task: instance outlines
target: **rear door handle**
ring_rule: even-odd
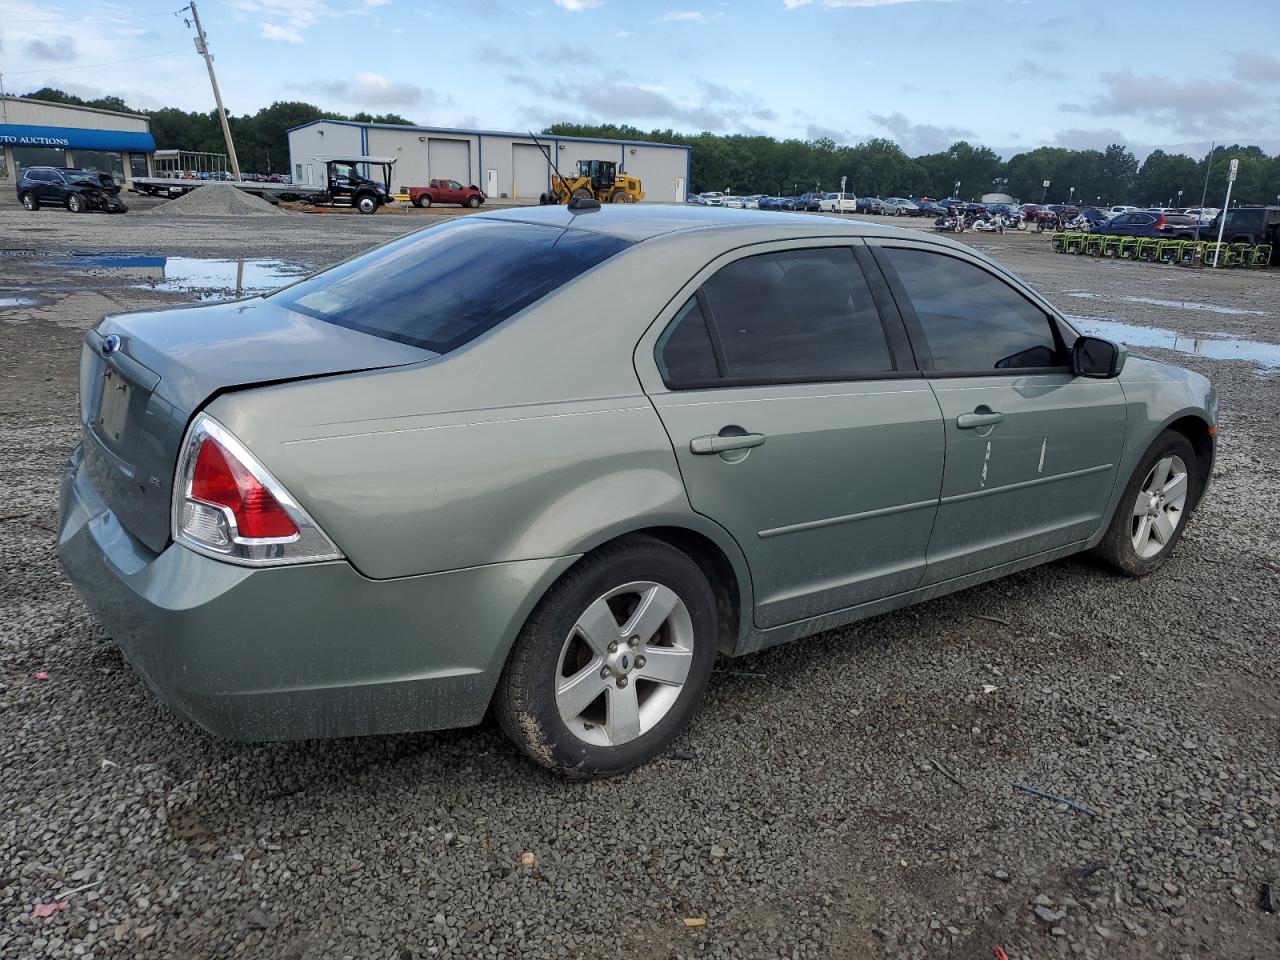
[[[1002,422],[1005,414],[998,412],[990,411],[960,414],[956,419],[956,426],[961,429],[970,429],[993,425]]]
[[[749,433],[740,435],[714,435],[693,438],[690,442],[690,452],[697,455],[706,455],[719,454],[723,452],[753,448],[763,445],[767,439],[764,434]]]

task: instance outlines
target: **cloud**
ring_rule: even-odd
[[[1232,74],[1241,82],[1271,84],[1280,83],[1280,56],[1253,52],[1232,53]]]
[[[264,22],[260,29],[260,34],[264,39],[295,44],[303,44],[303,39],[300,33],[294,28],[270,22]]]
[[[26,41],[23,47],[23,52],[34,59],[56,63],[69,63],[75,61],[78,56],[77,46],[73,37],[66,35],[62,35],[48,39],[33,39]]]
[[[543,48],[540,55],[545,59],[558,64],[587,65],[598,65],[603,62],[600,56],[586,44],[563,41],[556,44]]]
[[[1103,150],[1113,144],[1127,144],[1128,138],[1120,131],[1113,128],[1083,129],[1077,127],[1056,131],[1053,138],[1055,145],[1077,150]]]
[[[604,0],[554,0],[555,4],[567,11],[574,12],[580,12],[603,5]]]
[[[375,113],[406,107],[421,106],[441,107],[454,105],[453,99],[412,83],[396,81],[376,72],[359,72],[346,79],[319,80],[288,86],[306,93],[318,94],[330,102]]]
[[[655,18],[651,21],[655,23],[688,22],[703,24],[708,22],[708,16],[700,11],[669,11]]]
[[[807,124],[805,132],[805,139],[810,141],[822,139],[830,140],[839,144],[850,142],[850,136],[848,132],[813,124]]]
[[[903,4],[913,2],[954,2],[954,0],[783,0],[784,6],[788,9],[795,9],[816,3],[822,7],[831,9],[836,8],[862,8]]]
[[[1067,75],[1063,72],[1043,65],[1028,59],[1017,61],[1004,76],[1005,82],[1015,82],[1029,80],[1060,81],[1066,79]]]
[[[365,6],[371,8],[382,7],[390,4],[393,0],[363,0]]]
[[[943,150],[959,139],[971,139],[975,136],[972,131],[957,126],[944,126],[925,123],[913,124],[900,111],[889,114],[869,114],[871,120],[889,131],[905,152],[913,156]]]
[[[1152,74],[1139,74],[1126,70],[1101,73],[1102,93],[1081,104],[1063,103],[1063,111],[1109,116],[1131,116],[1190,135],[1206,135],[1269,125],[1273,127],[1280,118],[1276,100],[1259,85],[1232,78],[1178,80]],[[1269,68],[1269,58],[1252,55],[1242,64],[1238,59],[1235,67],[1248,69]]]
[[[511,74],[506,78],[509,83],[552,103],[552,107],[526,106],[522,115],[532,122],[549,123],[567,120],[590,122],[605,120],[616,123],[659,124],[717,132],[738,131],[748,126],[751,119],[771,122],[777,119],[776,113],[749,94],[696,78],[691,89],[679,95],[663,86],[637,83],[625,77],[602,78],[595,82],[583,84],[562,77],[552,81],[545,81],[532,76]],[[565,116],[569,108],[576,108],[577,116]]]
[[[507,48],[490,41],[483,41],[473,49],[471,55],[472,59],[490,65],[499,65],[507,67],[524,67],[527,62],[523,56]]]

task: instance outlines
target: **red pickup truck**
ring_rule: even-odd
[[[445,179],[433,179],[427,187],[410,187],[408,191],[412,205],[419,207],[428,207],[436,203],[456,204],[473,208],[480,206],[485,201],[485,195],[476,185],[464,186],[455,180]]]

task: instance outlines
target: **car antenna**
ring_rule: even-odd
[[[530,129],[529,134],[544,156],[559,182],[560,187],[565,193],[569,192],[568,184],[559,171],[548,147],[544,146]],[[572,212],[599,210],[601,205],[596,199],[587,197],[571,197],[567,205],[567,209]]]

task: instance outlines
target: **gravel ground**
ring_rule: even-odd
[[[1280,517],[1265,493],[1277,450],[1278,378],[1246,363],[1150,351],[1211,375],[1222,397],[1220,455],[1211,493],[1167,567],[1146,581],[1122,580],[1082,560],[1068,560],[743,660],[723,663],[694,727],[675,744],[679,752],[618,780],[565,784],[530,766],[491,725],[448,733],[252,746],[220,743],[167,713],[144,688],[69,588],[52,554],[58,471],[76,438],[76,362],[80,333],[103,313],[182,299],[108,272],[72,273],[49,264],[53,255],[81,249],[212,257],[271,256],[318,268],[419,224],[417,217],[287,216],[253,221],[27,214],[0,206],[0,297],[33,301],[0,309],[6,345],[0,417],[0,957],[128,958],[711,957],[740,958],[989,957],[997,944],[1011,957],[1270,958],[1280,955],[1280,916],[1259,909],[1260,884],[1280,879],[1280,671],[1277,667]],[[1123,322],[1276,342],[1279,273],[1204,272],[1052,255],[1044,237],[973,237],[1069,311]],[[1019,782],[1083,803],[1094,815],[1014,791]],[[1223,313],[1124,300],[1128,296],[1257,312]],[[37,918],[37,904],[68,905]]]

